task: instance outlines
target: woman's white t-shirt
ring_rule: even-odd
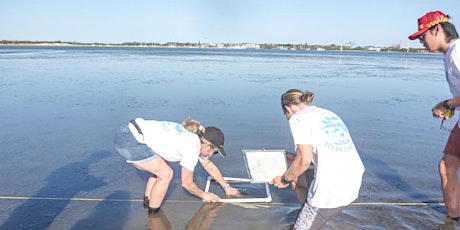
[[[151,149],[165,160],[169,162],[180,162],[180,165],[193,172],[198,161],[200,152],[201,143],[198,136],[187,130],[180,124],[173,122],[166,121],[146,120],[140,118],[136,118],[135,121],[142,131],[143,135],[138,134],[136,130],[130,125],[130,130],[138,141],[145,144],[151,148]]]
[[[332,112],[315,106],[310,106],[296,112],[289,120],[291,130],[295,144],[307,144],[313,146],[313,158],[312,162],[315,166],[315,176],[310,186],[307,201],[313,206],[319,208],[334,208],[348,205],[358,197],[364,171],[364,167],[358,153],[350,136],[348,129],[340,118]]]

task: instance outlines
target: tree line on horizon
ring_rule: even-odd
[[[304,44],[277,44],[265,43],[261,44],[243,43],[221,43],[217,44],[201,43],[200,42],[196,43],[188,42],[184,43],[178,42],[157,43],[153,42],[135,42],[113,43],[87,43],[75,42],[53,41],[25,41],[3,40],[0,43],[2,45],[42,45],[44,44],[57,45],[94,46],[110,46],[133,47],[164,47],[187,48],[231,48],[240,47],[250,44],[249,49],[270,49],[293,50],[321,50],[342,51],[340,50],[348,51],[378,51],[401,52],[427,52],[422,48],[403,48],[398,45],[394,45],[386,47],[361,46],[345,45],[338,45],[334,44],[328,45],[310,45],[306,43]]]

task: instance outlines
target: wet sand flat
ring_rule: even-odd
[[[225,176],[248,178],[241,149],[283,149],[294,151],[288,125],[279,105],[279,96],[291,87],[313,91],[316,96],[313,104],[335,111],[346,123],[366,168],[360,196],[350,207],[327,223],[325,229],[431,229],[443,226],[445,214],[436,167],[449,132],[439,128],[441,121],[431,117],[431,108],[438,102],[450,96],[443,74],[442,56],[399,53],[349,53],[302,51],[142,49],[112,48],[16,48],[0,47],[0,114],[1,178],[0,197],[0,229],[159,229],[163,226],[172,229],[225,229],[280,229],[293,224],[299,206],[291,189],[280,190],[270,186],[273,199],[271,203],[207,205],[181,188],[179,164],[172,164],[175,174],[160,215],[148,216],[142,204],[145,183],[149,175],[127,164],[112,148],[116,129],[134,117],[180,122],[189,117],[221,128],[225,134],[226,159],[218,156],[212,158]],[[195,182],[203,189],[208,175],[197,165]],[[447,129],[455,124],[456,118],[444,122]]]

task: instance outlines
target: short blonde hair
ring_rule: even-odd
[[[218,151],[218,148],[211,143],[211,142],[206,139],[202,137],[201,133],[205,133],[206,130],[205,127],[201,126],[200,122],[197,121],[190,118],[185,119],[182,124],[183,125],[185,129],[193,133],[198,135],[200,139],[200,141],[214,148],[214,150]]]

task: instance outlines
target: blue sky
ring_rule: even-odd
[[[330,0],[320,1],[298,0],[293,1],[267,0],[136,0],[128,1],[100,0],[0,0],[0,40],[61,41],[90,43],[95,42],[121,43],[126,42],[167,42],[238,43],[242,42],[257,43],[278,43],[315,44],[326,45],[352,42],[361,46],[388,46],[399,43],[405,48],[409,41],[407,37],[417,30],[417,19],[429,11],[440,10],[451,16],[451,22],[460,28],[460,0],[388,0],[384,1],[368,0]],[[418,41],[412,41],[410,47],[421,47]]]

